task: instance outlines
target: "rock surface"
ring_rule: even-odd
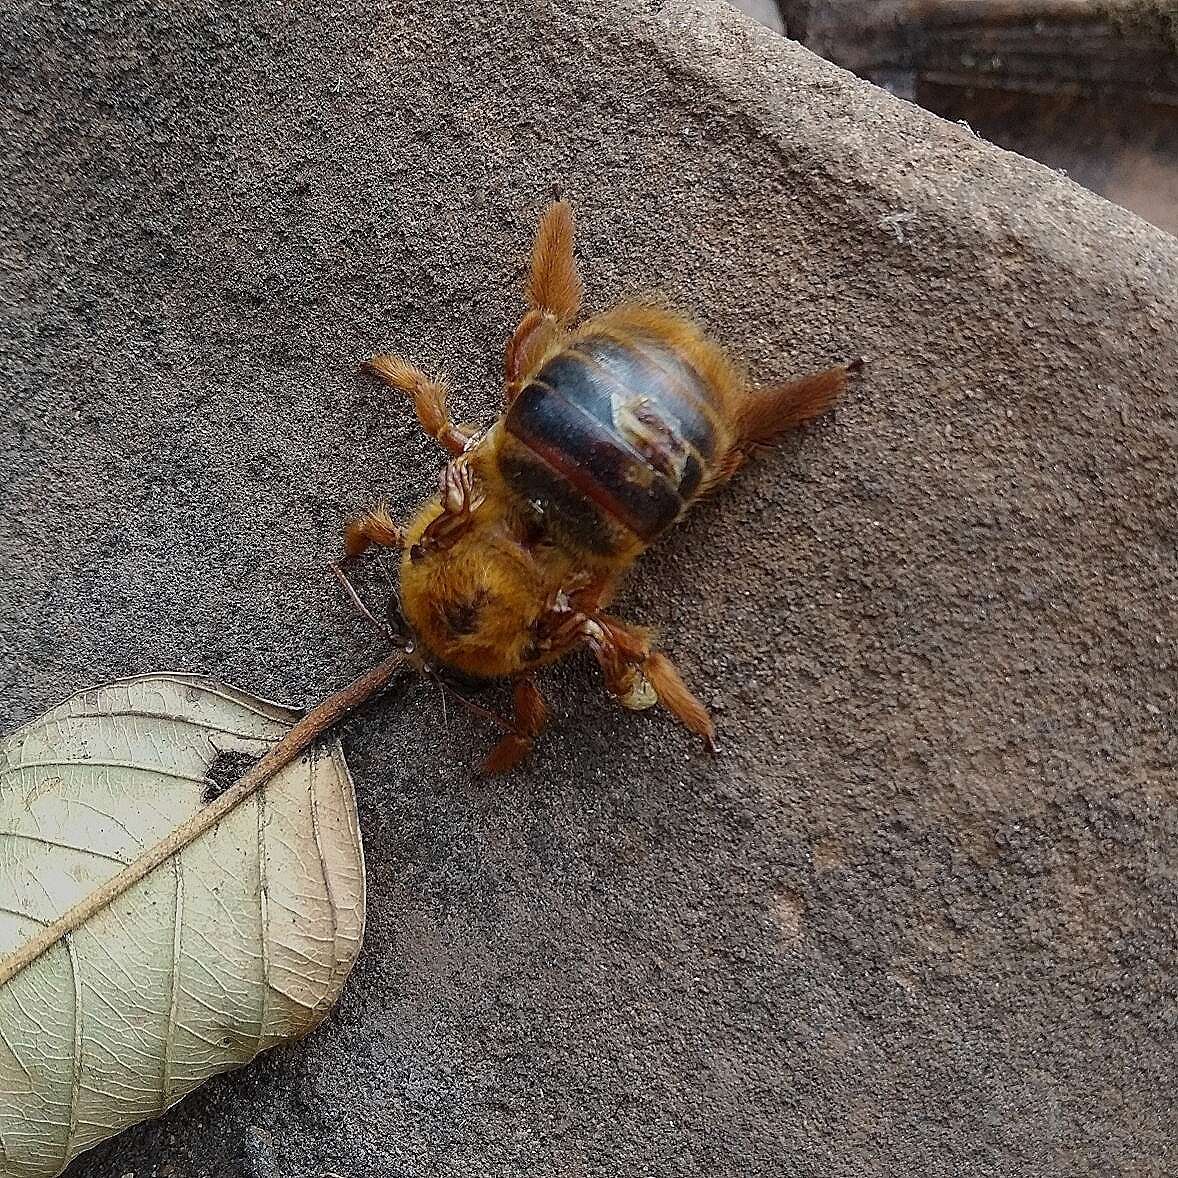
[[[577,204],[590,309],[651,289],[693,312],[757,373],[777,377],[862,352],[870,371],[837,415],[754,464],[643,563],[621,606],[654,626],[720,720],[725,754],[713,763],[661,714],[626,715],[603,699],[592,667],[578,659],[551,680],[559,722],[524,773],[487,783],[470,771],[492,733],[414,685],[349,726],[371,880],[367,951],[327,1026],[81,1160],[72,1178],[363,1175],[1162,1175],[1176,1172],[1178,789],[1175,780],[1177,242],[1065,180],[859,82],[721,5],[698,3],[157,5],[128,1],[9,6],[0,17],[6,99],[0,119],[3,430],[0,434],[0,727],[13,727],[86,683],[161,667],[206,671],[265,694],[309,705],[380,655],[324,574],[343,517],[384,494],[403,513],[431,486],[439,461],[404,409],[356,374],[357,360],[391,345],[451,372],[473,417],[496,413],[501,345],[517,315],[529,234],[554,181]]]

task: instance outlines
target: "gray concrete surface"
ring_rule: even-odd
[[[82,1160],[72,1178],[369,1175],[1154,1175],[1175,1174],[1178,820],[1174,694],[1177,242],[1058,176],[874,90],[725,7],[709,3],[203,4],[169,8],[125,2],[8,7],[0,13],[4,423],[0,448],[0,724],[10,728],[90,681],[162,667],[207,671],[270,695],[309,704],[379,656],[324,574],[342,516],[384,493],[403,511],[432,483],[438,462],[401,407],[354,374],[357,360],[390,344],[451,370],[472,413],[494,414],[501,344],[515,317],[529,231],[554,181],[577,203],[590,306],[655,288],[694,312],[757,371],[775,377],[862,351],[871,371],[836,417],[757,462],[646,560],[621,605],[654,626],[721,719],[725,756],[714,764],[661,714],[626,715],[606,702],[586,661],[553,677],[561,720],[525,773],[489,784],[469,768],[491,734],[420,687],[393,696],[348,727],[371,876],[368,945],[337,1012],[323,1029]]]

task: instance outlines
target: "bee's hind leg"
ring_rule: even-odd
[[[861,372],[865,362],[861,357],[807,376],[778,384],[749,390],[742,402],[739,423],[740,442],[744,445],[771,445],[784,433],[828,412],[834,406],[846,389],[849,378]]]
[[[707,494],[733,476],[749,456],[759,448],[773,444],[786,432],[826,413],[834,407],[846,389],[850,378],[862,371],[865,361],[859,358],[801,378],[773,385],[750,388],[744,391],[736,421],[737,435],[727,452],[716,457],[700,485],[700,495]]]
[[[531,753],[535,738],[542,730],[548,720],[548,709],[533,679],[529,676],[517,679],[514,686],[514,728],[505,734],[493,748],[483,763],[482,772],[488,775],[502,774],[513,768]]]
[[[600,614],[587,620],[584,627],[585,637],[605,676],[607,690],[632,710],[642,710],[657,702],[668,708],[684,727],[703,738],[710,752],[718,752],[715,726],[705,706],[687,687],[671,660],[661,652],[651,650],[649,633],[639,628],[630,626],[611,616]]]
[[[394,353],[375,356],[361,367],[392,388],[409,396],[413,404],[417,416],[425,432],[435,439],[451,454],[456,456],[462,453],[473,435],[472,431],[451,421],[447,407],[448,387],[441,377],[431,379],[418,368]]]
[[[574,255],[575,228],[571,205],[558,198],[549,207],[541,220],[533,248],[527,292],[529,307],[508,343],[505,356],[506,399],[510,403],[539,367],[546,355],[563,336],[580,310],[583,286]]]

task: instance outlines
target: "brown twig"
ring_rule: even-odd
[[[48,950],[214,826],[237,805],[246,799],[330,730],[387,685],[407,661],[407,655],[400,650],[347,687],[327,698],[299,721],[227,791],[205,807],[8,956],[0,960],[0,988],[38,959]]]

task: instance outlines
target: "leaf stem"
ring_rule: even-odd
[[[17,949],[0,960],[0,989],[50,949],[192,842],[214,827],[222,818],[320,739],[323,735],[384,688],[407,663],[407,653],[399,651],[349,685],[317,705],[221,796],[214,800]]]

